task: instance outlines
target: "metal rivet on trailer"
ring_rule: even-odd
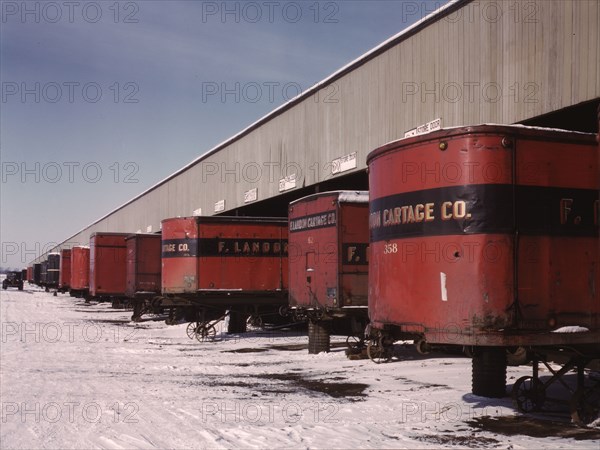
[[[513,142],[511,138],[507,137],[503,137],[501,144],[504,148],[509,148],[513,146]]]
[[[439,148],[441,151],[445,151],[448,147],[448,146],[447,142],[443,141],[439,143]]]

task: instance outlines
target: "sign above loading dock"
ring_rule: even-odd
[[[282,192],[296,187],[296,175],[295,173],[279,180],[279,192]]]
[[[353,169],[357,168],[357,152],[352,153],[333,160],[331,164],[332,170],[333,175],[347,171]]]
[[[214,210],[214,212],[221,212],[225,210],[225,201],[224,199],[215,203]]]
[[[148,225],[146,228],[146,232],[149,233],[153,232],[152,231],[152,227],[153,229],[152,225]]]
[[[404,138],[407,138],[419,135],[438,130],[442,128],[441,122],[441,118],[439,118],[425,124],[419,126],[408,131],[404,133]]]
[[[192,214],[194,216],[201,216],[202,214],[202,210],[201,208],[197,208],[199,209],[194,210]]]
[[[251,202],[256,201],[258,197],[257,193],[258,189],[254,188],[249,190],[244,193],[244,203],[248,203]]]

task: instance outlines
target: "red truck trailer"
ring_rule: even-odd
[[[370,189],[370,230],[369,313],[372,324],[370,346],[383,352],[391,340],[401,337],[415,337],[424,346],[439,344],[471,347],[473,352],[473,393],[490,397],[505,396],[506,350],[524,346],[534,357],[534,375],[518,381],[513,388],[521,409],[542,407],[546,386],[537,377],[537,363],[554,350],[571,356],[564,369],[579,368],[579,390],[584,392],[583,371],[585,366],[600,356],[600,309],[598,233],[598,147],[592,134],[517,126],[480,125],[439,131],[390,143],[372,152],[368,157]]]
[[[90,253],[89,288],[90,296],[102,301],[112,301],[113,305],[120,304],[121,300],[125,298],[126,284],[126,255],[127,251],[125,238],[130,234],[126,233],[104,232],[95,232],[90,237]]]
[[[86,246],[74,246],[71,250],[71,275],[69,283],[70,285],[70,295],[79,298],[87,298],[89,294],[89,281],[90,259],[90,248]]]
[[[290,308],[295,316],[308,318],[309,324],[309,354],[330,350],[330,332],[334,322],[346,325],[345,329],[350,329],[348,343],[358,348],[368,319],[368,252],[369,238],[368,217],[368,191],[335,191],[315,194],[297,200],[289,204],[289,264],[290,276],[289,299]]]
[[[49,253],[47,261],[47,266],[46,285],[45,283],[46,290],[53,289],[58,289],[59,282],[60,264],[60,253]]]
[[[26,281],[30,284],[34,282],[33,271],[33,266],[28,266],[27,269]]]
[[[127,255],[126,294],[129,300],[129,303],[133,305],[133,313],[132,320],[139,321],[142,315],[147,311],[159,308],[161,289],[161,234],[131,234],[126,239]],[[157,307],[153,308],[154,303]]]
[[[40,287],[46,288],[45,289],[45,291],[49,293],[49,289],[47,285],[48,275],[48,260],[47,259],[43,261],[42,261],[40,265]]]
[[[32,272],[33,270],[33,283],[39,286],[41,286],[42,280],[42,263],[35,263],[34,262]]]
[[[59,291],[63,292],[63,293],[68,291],[70,287],[71,271],[71,249],[62,249],[60,252],[60,260],[59,269],[60,267],[59,276],[59,286],[58,284]]]
[[[174,321],[177,310],[192,312],[194,319],[188,328],[188,335],[203,340],[214,335],[214,323],[229,313],[229,332],[244,332],[248,315],[252,323],[257,324],[287,304],[288,285],[287,230],[287,220],[275,218],[235,217],[216,216],[212,217],[191,217],[162,220],[162,305],[170,309],[170,322]]]

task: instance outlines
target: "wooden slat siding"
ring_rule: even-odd
[[[72,237],[68,240],[86,244],[92,231],[145,231],[148,224],[158,232],[161,218],[188,216],[197,208],[202,208],[203,214],[213,214],[215,201],[225,199],[227,209],[243,206],[243,193],[257,186],[259,200],[278,195],[278,181],[284,174],[277,168],[273,184],[268,180],[266,162],[279,162],[282,167],[291,162],[299,164],[303,172],[297,186],[314,184],[330,177],[330,160],[358,151],[358,170],[364,169],[366,156],[370,150],[402,136],[406,130],[441,116],[445,127],[488,122],[513,123],[585,101],[600,97],[600,8],[598,0],[536,1],[536,23],[526,22],[524,6],[532,2],[495,1],[503,13],[501,19],[494,23],[480,19],[486,2],[478,1],[479,8],[470,3],[462,8],[475,8],[473,17],[465,16],[458,22],[443,18],[350,72],[334,82],[337,102],[327,104],[323,98],[333,90],[328,86],[209,157],[205,161],[233,168],[234,164],[258,163],[263,169],[263,177],[257,184],[242,180],[235,184],[231,175],[221,184],[220,175],[209,178],[209,183],[202,184],[202,161]],[[432,89],[437,81],[441,88],[448,83],[456,83],[464,88],[464,82],[479,82],[474,103],[469,103],[466,97],[459,102],[433,101],[431,93],[423,103],[420,94],[403,99],[403,83],[417,83],[418,87]],[[497,83],[502,87],[503,97],[498,103],[483,102],[481,88],[487,83]],[[525,102],[527,83],[534,83],[537,89],[532,103]],[[519,16],[515,17],[514,5],[520,5]]]

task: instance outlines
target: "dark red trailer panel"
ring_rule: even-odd
[[[403,332],[423,335],[431,343],[485,346],[544,345],[585,343],[598,344],[600,327],[598,227],[598,147],[592,134],[539,129],[517,126],[489,126],[483,125],[440,131],[391,143],[372,152],[368,158],[370,189],[370,230],[369,315],[376,328],[395,326]],[[559,332],[569,326],[584,332],[572,333]]]
[[[70,284],[71,290],[85,291],[89,289],[89,283],[90,251],[89,247],[81,246],[76,246],[71,249],[71,273]]]
[[[47,263],[46,288],[57,288],[59,283],[60,261],[60,253],[49,253]]]
[[[42,268],[42,264],[40,263],[34,263],[33,268],[33,280],[34,284],[41,285],[42,279],[41,281]]]
[[[223,293],[227,291],[236,291],[244,293],[259,292],[274,292],[288,289],[287,233],[287,219],[277,219],[233,217],[194,217],[166,219],[162,221],[162,294],[195,294],[203,292]]]
[[[40,285],[42,286],[46,286],[48,281],[48,260],[42,261],[42,262],[40,266]]]
[[[126,237],[127,257],[127,266],[126,293],[128,297],[134,297],[137,295],[155,295],[161,293],[161,234],[134,234]]]
[[[368,288],[368,262],[367,258],[369,238],[368,219],[368,191],[337,191],[310,195],[289,204],[289,252],[290,286],[289,292],[290,306],[329,311],[334,315],[343,313],[344,309],[363,307],[366,311]]]
[[[106,233],[93,233],[90,237],[90,269],[89,273],[90,281],[90,285],[89,289],[91,297],[119,297],[125,295],[126,285],[126,237],[130,234],[126,233]]]
[[[33,283],[34,280],[33,275],[33,266],[28,266],[27,269],[27,274],[26,278],[28,282],[29,283]]]
[[[59,288],[63,291],[68,290],[70,286],[71,272],[71,249],[62,249],[60,253],[60,261]]]

